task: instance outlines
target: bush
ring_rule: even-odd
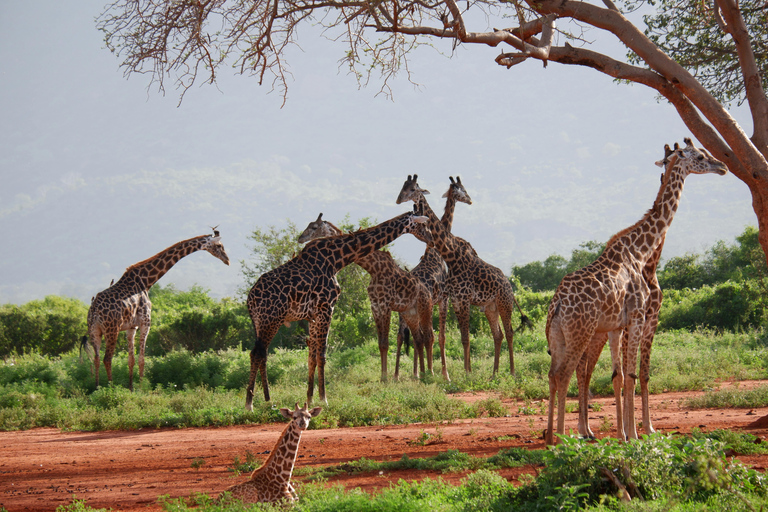
[[[31,352],[54,356],[59,355],[75,347],[80,338],[86,331],[87,305],[76,299],[48,295],[44,300],[35,300],[21,306],[9,305],[0,306],[0,357]]]
[[[735,331],[760,327],[766,321],[766,311],[760,284],[755,281],[739,283],[729,281],[713,286],[704,286],[698,289],[664,290],[664,299],[659,317],[659,329],[666,330],[682,329],[693,330],[700,328]]]

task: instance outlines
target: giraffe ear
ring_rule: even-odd
[[[319,415],[322,410],[322,407],[315,407],[309,411],[309,413],[311,417],[315,417]]]
[[[286,408],[282,408],[278,411],[280,411],[281,415],[288,419],[293,419],[292,411],[290,409]]]

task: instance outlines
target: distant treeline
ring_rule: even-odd
[[[659,330],[706,328],[733,331],[761,328],[768,322],[766,299],[768,271],[756,228],[748,226],[732,246],[720,241],[702,254],[688,254],[661,262],[658,275],[665,297],[660,316]],[[155,285],[150,291],[152,306],[152,325],[147,343],[147,355],[160,355],[182,348],[194,353],[231,348],[250,349],[254,340],[253,329],[244,301],[247,284],[238,298],[213,299],[205,288],[195,286],[183,292],[172,286]],[[26,353],[54,356],[73,350],[87,331],[86,321],[88,304],[76,299],[53,296],[19,305],[0,305],[0,357]],[[570,259],[557,255],[521,266],[513,266],[511,278],[521,308],[534,321],[543,323],[553,291],[565,274],[591,263],[603,251],[603,243],[585,242],[572,252]],[[336,307],[329,337],[329,348],[336,349],[354,347],[377,336],[366,291],[367,275],[359,266],[349,265],[338,274],[342,295]],[[252,283],[260,273],[282,263],[301,247],[297,246],[298,229],[291,223],[285,230],[255,231],[251,238],[256,242],[254,252],[256,259],[264,262],[271,258],[267,267],[255,269],[243,263],[244,281]],[[295,322],[289,327],[282,327],[269,348],[303,346],[307,331],[306,322]],[[472,307],[471,332],[477,334],[488,329],[481,312]],[[455,317],[449,313],[449,328],[455,328]],[[372,221],[364,218],[358,225],[364,227]],[[343,229],[348,230],[356,227],[344,222]],[[517,325],[516,312],[512,322]],[[119,343],[124,344],[124,333]]]
[[[758,240],[758,229],[749,225],[736,239],[736,243],[729,245],[721,240],[702,254],[690,253],[661,262],[657,274],[664,296],[659,325],[660,330],[708,328],[733,331],[763,327],[766,322],[766,293],[768,289],[766,259]],[[525,289],[551,295],[566,274],[583,267],[595,260],[604,248],[604,244],[588,241],[572,251],[571,258],[567,259],[560,255],[551,255],[547,259],[512,268],[513,279]]]

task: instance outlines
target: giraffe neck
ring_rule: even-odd
[[[391,271],[393,266],[395,266],[392,256],[388,253],[383,251],[377,250],[355,260],[355,263],[364,269],[370,276],[381,274],[388,270]]]
[[[641,220],[632,226],[614,236],[608,243],[606,249],[626,250],[644,266],[655,257],[657,262],[661,252],[661,247],[679,205],[686,175],[676,166],[668,170],[652,207]]]
[[[441,221],[442,223],[448,231],[452,231],[452,225],[454,218],[454,213],[456,202],[451,189],[449,189],[446,199],[446,203],[444,212]]]
[[[290,481],[297,454],[302,433],[302,429],[295,422],[291,421],[284,430],[282,435],[278,441],[268,459],[258,471],[261,473],[265,472],[271,475],[274,481],[281,483],[286,483]]]
[[[432,237],[432,245],[438,252],[450,269],[463,257],[465,251],[461,244],[459,244],[456,237],[452,235],[450,231],[436,215],[432,210],[423,194],[419,194],[416,200],[417,207],[428,217],[428,224]]]
[[[201,249],[205,240],[210,237],[206,235],[182,241],[173,245],[153,256],[147,259],[128,267],[123,275],[118,282],[142,290],[148,290],[181,259],[186,256]]]
[[[390,243],[406,231],[413,213],[408,212],[384,222],[376,226],[355,232],[328,238],[319,239],[313,242],[314,246],[321,249],[327,264],[335,273],[349,264],[367,256]]]

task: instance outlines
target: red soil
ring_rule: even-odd
[[[144,429],[136,431],[67,432],[46,428],[17,432],[0,432],[0,505],[10,511],[53,511],[58,506],[70,503],[74,497],[87,500],[90,507],[129,511],[159,511],[158,497],[165,495],[175,498],[204,493],[214,496],[232,484],[243,481],[248,475],[233,476],[231,471],[236,456],[243,462],[248,451],[264,460],[283,428],[283,423],[222,428],[186,429]],[[517,411],[523,404],[504,399],[510,417],[459,420],[451,423],[312,430],[304,432],[296,467],[336,465],[363,457],[379,461],[398,460],[406,453],[410,458],[427,457],[452,449],[480,457],[493,455],[503,448],[522,447],[529,449],[544,448],[542,433],[546,425],[546,403],[533,403],[536,415],[525,415]],[[682,407],[681,400],[702,393],[665,393],[651,396],[651,414],[656,431],[688,433],[695,428],[705,431],[724,429],[745,431],[768,440],[768,408],[758,409],[687,410]],[[440,474],[428,471],[386,471],[373,474],[345,474],[329,479],[328,483],[373,492],[401,480],[439,478],[457,484],[466,474]],[[598,432],[604,417],[614,425],[615,407],[613,398],[598,398],[592,401],[602,407],[590,414],[592,429],[600,436],[616,436],[615,431]],[[763,471],[768,464],[768,456],[738,456],[741,462]],[[517,482],[522,473],[536,474],[536,467],[500,471],[509,481]],[[568,413],[565,428],[576,430],[577,413]],[[459,398],[470,401],[488,398],[489,394],[462,394]],[[768,383],[751,381],[737,383],[741,389]],[[430,442],[420,443],[424,432],[431,435]],[[302,479],[296,478],[295,486],[300,487]]]

